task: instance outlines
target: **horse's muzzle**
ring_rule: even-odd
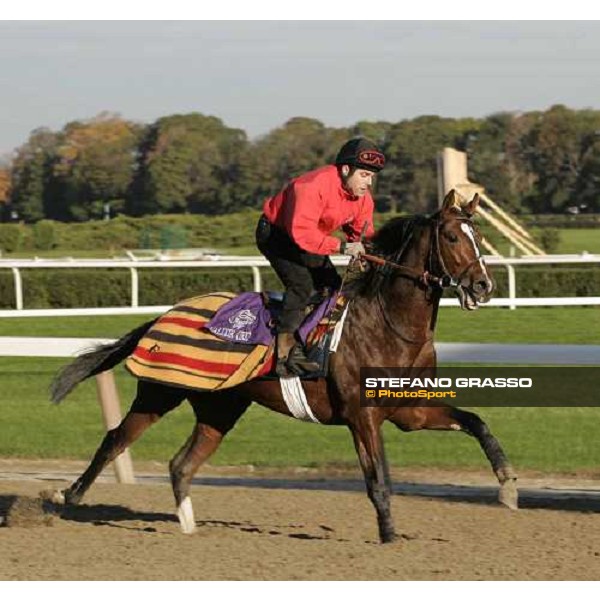
[[[471,291],[479,303],[484,303],[489,301],[494,290],[495,286],[493,280],[487,278],[483,278],[479,280],[474,282],[471,287]]]
[[[480,304],[488,303],[495,288],[493,280],[488,277],[482,277],[474,281],[462,282],[456,289],[457,294],[462,309],[472,311],[477,310]]]

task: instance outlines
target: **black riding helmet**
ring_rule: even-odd
[[[385,156],[373,142],[363,137],[356,137],[345,143],[337,154],[335,162],[336,165],[348,165],[375,172],[381,171],[385,165]]]

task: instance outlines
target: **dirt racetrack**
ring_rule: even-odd
[[[491,493],[465,493],[446,499],[395,494],[392,501],[397,530],[405,536],[394,545],[379,545],[373,509],[356,481],[339,485],[340,492],[317,489],[266,489],[259,480],[248,486],[242,479],[226,480],[225,485],[195,485],[192,493],[198,532],[188,537],[179,532],[169,485],[149,478],[144,484],[128,486],[100,481],[88,493],[82,506],[65,509],[63,514],[34,519],[13,519],[9,526],[0,527],[0,580],[292,580],[296,579],[443,580],[493,580],[600,579],[600,493],[538,496],[524,493],[522,510],[514,512],[491,503]],[[40,490],[63,487],[61,483],[17,475],[13,478],[3,473],[0,479],[0,516],[6,525],[16,502],[34,505]],[[494,483],[487,476],[486,485]]]

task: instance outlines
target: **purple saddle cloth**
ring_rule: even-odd
[[[270,310],[265,306],[262,294],[257,292],[246,292],[237,296],[222,306],[205,326],[211,333],[224,340],[238,343],[255,345],[259,344],[268,346],[273,342],[276,334],[274,324],[277,314],[272,314]],[[335,305],[338,293],[334,293],[315,308],[304,320],[298,329],[299,338],[305,343],[308,335],[316,326],[319,322]]]

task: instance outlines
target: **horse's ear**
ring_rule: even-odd
[[[480,200],[480,196],[476,193],[471,201],[463,207],[463,211],[470,217],[474,215],[479,205]]]
[[[458,195],[454,189],[451,189],[446,196],[442,205],[441,211],[445,212],[453,209],[460,209],[460,200]]]

